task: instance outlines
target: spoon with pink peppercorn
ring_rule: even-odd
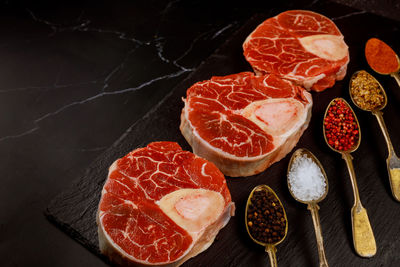
[[[324,116],[323,127],[323,132],[325,140],[329,147],[336,152],[340,153],[345,161],[349,172],[353,190],[354,200],[354,204],[351,210],[353,241],[354,248],[357,254],[362,257],[371,257],[375,255],[377,250],[374,234],[368,217],[367,210],[362,206],[360,198],[354,169],[350,153],[358,149],[361,139],[361,133],[359,124],[356,115],[347,102],[342,98],[335,98],[328,105]]]

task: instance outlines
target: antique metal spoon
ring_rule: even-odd
[[[380,83],[371,75],[365,71],[361,70],[354,73],[350,81],[349,88],[350,95],[353,102],[356,106],[362,110],[366,111],[370,111],[375,116],[378,121],[380,127],[385,139],[388,148],[387,167],[390,184],[392,193],[394,198],[398,201],[400,201],[400,160],[397,156],[395,152],[388,132],[383,118],[383,113],[382,111],[385,107],[387,103],[387,96],[385,91]],[[363,108],[357,104],[352,93],[353,81],[357,74],[362,71],[368,74],[371,78],[375,80],[384,96],[384,103],[374,109],[367,109]]]
[[[247,232],[251,238],[254,242],[265,247],[265,251],[268,253],[271,267],[277,267],[276,250],[276,245],[280,244],[286,237],[288,229],[288,225],[286,213],[284,208],[280,200],[276,194],[269,186],[265,185],[257,185],[251,192],[248,198],[246,206],[245,217],[245,223]],[[272,193],[277,200],[278,200],[279,204],[282,208],[283,212],[283,216],[285,221],[285,233],[283,237],[281,239],[274,243],[269,244],[258,240],[252,236],[248,227],[248,212],[249,206],[254,193],[254,192],[258,191],[264,191]]]
[[[321,164],[318,160],[308,149],[300,148],[294,152],[290,160],[288,167],[288,176],[287,174],[288,179],[287,181],[289,190],[293,198],[298,201],[309,206],[307,207],[311,212],[317,243],[320,263],[320,267],[328,267],[327,259],[326,259],[323,242],[322,232],[321,228],[319,215],[318,211],[319,209],[318,203],[323,200],[326,196],[328,191],[328,182],[326,174]],[[314,200],[308,201],[304,201],[296,197],[292,190],[291,185],[289,181],[289,173],[291,170],[294,163],[298,157],[303,157],[305,156],[312,160],[320,169],[324,177],[325,181],[325,190],[323,195],[319,198]]]
[[[383,75],[390,75],[395,79],[399,86],[400,86],[400,77],[399,73],[400,69],[400,61],[398,56],[391,47],[381,40],[379,39],[377,39],[382,45],[386,47],[386,49],[391,50],[396,56],[396,60],[397,58],[398,65],[397,69],[393,72],[385,73],[379,72],[376,68],[376,66],[374,69],[373,65],[370,65],[371,68],[376,72]],[[369,40],[368,39],[367,46],[372,39],[376,39],[377,38],[373,38]]]
[[[375,255],[377,250],[374,236],[370,222],[366,210],[362,205],[359,194],[354,168],[352,162],[352,157],[350,153],[356,151],[360,145],[361,137],[361,132],[358,120],[354,112],[349,105],[344,99],[340,98],[334,98],[329,104],[326,109],[324,117],[324,122],[327,115],[328,111],[332,104],[339,100],[341,100],[346,104],[353,114],[353,115],[358,126],[359,136],[357,143],[353,147],[348,150],[344,151],[338,150],[333,147],[329,144],[327,139],[325,130],[325,126],[323,126],[323,130],[324,138],[326,143],[332,150],[341,154],[347,165],[352,185],[354,198],[354,204],[351,210],[353,241],[354,247],[357,254],[362,257],[371,257]]]

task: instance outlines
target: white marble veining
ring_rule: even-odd
[[[341,16],[333,18],[332,17],[332,21],[337,21],[343,19],[349,18],[355,16],[364,14],[368,13],[365,11],[355,11],[357,12],[352,12],[348,14]]]
[[[11,135],[0,136],[0,142],[10,139],[20,138],[33,133],[39,130],[41,122],[62,112],[72,107],[90,102],[103,97],[120,94],[131,93],[161,81],[177,77],[194,70],[194,67],[183,66],[179,62],[192,52],[193,47],[201,40],[205,38],[215,39],[228,29],[234,26],[236,22],[230,23],[221,27],[214,27],[207,31],[199,33],[187,46],[187,49],[181,53],[181,55],[174,59],[167,58],[164,54],[165,38],[160,35],[160,28],[156,29],[153,40],[140,40],[127,33],[116,30],[104,29],[91,27],[92,22],[88,19],[84,18],[83,10],[78,17],[67,26],[63,25],[41,18],[28,8],[26,10],[34,21],[48,26],[51,30],[49,37],[65,32],[74,32],[74,31],[105,34],[112,35],[119,39],[132,43],[132,48],[126,52],[120,63],[116,65],[101,79],[75,83],[65,84],[58,84],[58,78],[61,74],[61,69],[57,75],[56,80],[53,84],[44,86],[32,86],[0,89],[0,94],[21,91],[27,91],[31,90],[40,91],[52,90],[62,88],[73,88],[77,86],[88,85],[99,85],[99,91],[97,94],[63,105],[54,110],[44,113],[32,121],[33,127]],[[154,47],[156,52],[158,59],[177,68],[176,71],[164,74],[146,81],[135,87],[120,89],[110,88],[110,80],[119,73],[126,67],[126,63],[134,53],[140,46]],[[178,1],[169,2],[161,13],[162,17],[159,24],[161,25],[165,16]]]

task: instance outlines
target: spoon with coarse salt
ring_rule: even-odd
[[[311,212],[317,243],[320,263],[320,267],[327,267],[329,266],[326,259],[320,222],[319,214],[318,212],[319,208],[318,203],[326,197],[328,190],[328,182],[326,174],[321,164],[318,160],[308,149],[300,148],[294,152],[288,166],[287,181],[289,190],[294,199],[302,203],[306,204]]]

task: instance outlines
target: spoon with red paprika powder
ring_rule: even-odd
[[[330,103],[327,108],[324,116],[323,129],[324,138],[329,147],[336,152],[340,153],[345,161],[349,172],[353,190],[354,200],[354,204],[351,210],[353,241],[354,247],[357,254],[362,257],[373,257],[376,253],[376,244],[373,232],[369,220],[366,209],[362,206],[360,198],[354,169],[350,153],[358,149],[361,139],[361,134],[359,124],[355,114],[347,102],[341,98],[335,98]]]
[[[388,149],[387,166],[389,179],[392,193],[394,198],[398,201],[400,201],[400,158],[397,157],[384,121],[382,109],[387,105],[387,96],[382,86],[374,77],[364,70],[360,70],[353,74],[350,80],[349,89],[351,98],[354,104],[359,108],[365,111],[370,111],[377,119],[380,127],[385,139]]]
[[[370,67],[376,72],[380,74],[386,75],[390,74],[397,82],[400,87],[400,75],[399,77],[400,63],[399,58],[392,48],[382,41],[376,38],[372,38],[367,41],[365,48],[365,56]]]

